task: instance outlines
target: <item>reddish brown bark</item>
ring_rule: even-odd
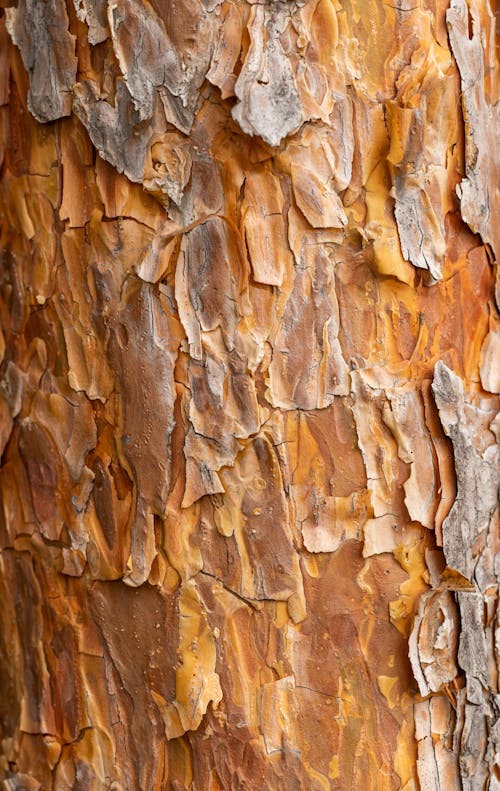
[[[498,242],[498,66],[490,2],[425,0],[397,5],[353,0],[261,3],[200,0],[178,3],[23,0],[0,17],[0,197],[2,212],[0,291],[0,586],[0,774],[6,789],[274,790],[492,791],[498,783],[498,391],[498,305],[494,298]]]

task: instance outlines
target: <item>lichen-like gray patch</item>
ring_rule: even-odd
[[[75,37],[69,33],[67,12],[63,0],[47,0],[43,2],[36,0],[19,0],[18,8],[6,8],[7,29],[13,41],[20,50],[24,65],[30,77],[30,86],[28,94],[28,104],[30,111],[39,122],[48,122],[71,114],[72,92],[76,77],[77,61],[75,54]]]
[[[235,86],[235,92],[239,102],[232,110],[233,117],[247,134],[260,136],[272,146],[276,146],[289,134],[298,129],[303,119],[302,108],[291,65],[283,50],[279,38],[279,34],[286,23],[286,19],[282,4],[268,9],[260,5],[254,6],[252,22],[249,27],[251,43],[246,59]]]

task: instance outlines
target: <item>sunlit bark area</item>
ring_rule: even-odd
[[[7,791],[498,791],[500,787],[500,649],[498,487],[500,336],[496,258],[500,250],[500,125],[498,39],[491,0],[20,0],[6,3],[0,19],[0,776]]]

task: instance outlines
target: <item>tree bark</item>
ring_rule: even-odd
[[[0,16],[0,163],[1,167],[0,382],[0,777],[6,790],[273,791],[494,791],[500,789],[500,648],[498,490],[499,294],[496,260],[500,247],[498,39],[490,0],[300,0],[255,2],[242,0],[20,0]]]

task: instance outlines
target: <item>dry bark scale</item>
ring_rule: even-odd
[[[491,0],[20,0],[6,3],[0,19],[0,205],[2,214],[0,290],[0,689],[0,773],[5,791],[188,791],[496,791],[500,788],[498,418],[500,332],[496,259],[500,249],[500,128],[498,34]]]

